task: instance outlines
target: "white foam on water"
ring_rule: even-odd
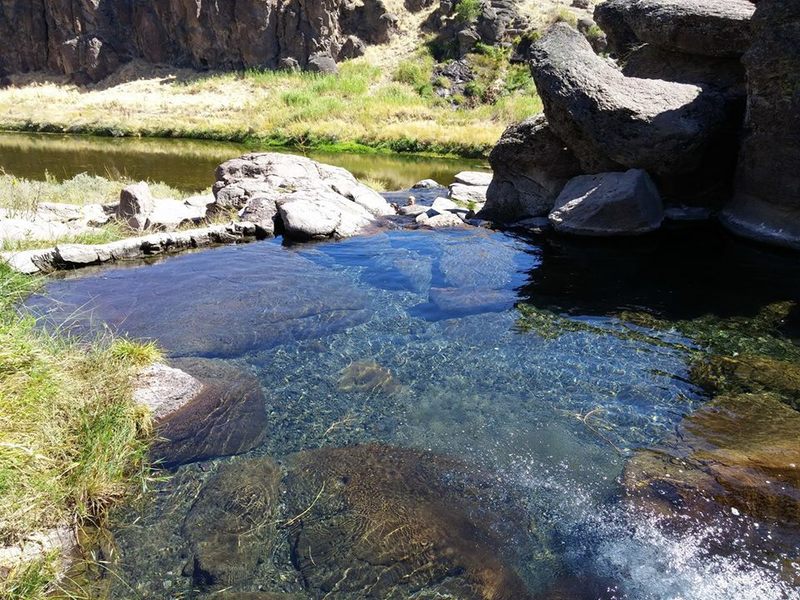
[[[589,575],[608,583],[610,588],[602,600],[800,600],[800,590],[781,577],[777,561],[771,562],[748,552],[740,540],[732,539],[723,518],[717,526],[698,526],[691,532],[668,531],[663,522],[656,517],[629,509],[618,503],[606,503],[572,483],[566,470],[519,464],[513,480],[530,489],[535,505],[542,503],[542,512],[559,540],[563,541],[565,562],[579,575]],[[709,550],[710,543],[725,541],[729,551],[724,557]],[[791,566],[800,578],[800,563]]]

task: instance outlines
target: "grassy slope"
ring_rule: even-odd
[[[158,358],[157,349],[121,340],[105,339],[86,345],[58,335],[51,336],[36,327],[33,318],[18,313],[14,305],[34,288],[37,282],[0,266],[0,546],[24,539],[26,534],[62,523],[89,523],[101,525],[107,509],[133,487],[141,489],[148,476],[146,454],[151,428],[149,414],[131,400],[131,378],[136,369]],[[51,584],[53,575],[47,563],[13,572],[8,580],[0,583],[0,598],[40,598]]]
[[[501,96],[494,104],[454,109],[448,103],[406,81],[399,81],[361,60],[343,64],[339,75],[252,71],[244,73],[205,74],[128,65],[118,79],[136,79],[87,91],[63,83],[28,80],[27,84],[0,90],[0,128],[101,134],[196,138],[318,146],[335,143],[339,145],[474,156],[483,154],[497,140],[505,125],[540,111],[539,99],[531,93],[511,93]]]

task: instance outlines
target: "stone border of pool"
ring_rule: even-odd
[[[122,260],[134,260],[162,254],[177,253],[185,250],[223,244],[250,242],[256,239],[256,224],[247,222],[233,222],[226,224],[173,232],[156,233],[138,237],[129,238],[105,244],[93,245],[65,244],[45,249],[0,253],[0,259],[16,271],[27,274],[49,273],[60,270],[78,268]]]

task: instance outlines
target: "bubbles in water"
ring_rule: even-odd
[[[608,582],[603,600],[783,600],[800,598],[800,591],[780,576],[781,565],[777,561],[758,556],[756,552],[745,547],[745,540],[733,539],[727,515],[721,515],[714,525],[696,524],[680,532],[672,531],[662,518],[636,510],[620,502],[603,502],[592,489],[575,483],[565,464],[549,469],[519,460],[509,475],[529,489],[535,505],[534,511],[547,521],[541,525],[552,528],[554,537],[564,548],[566,567],[579,576],[590,576]],[[726,556],[716,553],[708,547],[724,542],[728,549]],[[800,575],[797,565],[792,568]]]

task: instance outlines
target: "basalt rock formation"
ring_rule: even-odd
[[[800,178],[795,167],[800,161],[800,98],[796,83],[800,75],[800,1],[700,0],[609,0],[597,6],[594,18],[607,36],[609,49],[618,62],[596,55],[581,34],[564,24],[557,24],[529,49],[531,71],[544,104],[544,118],[511,126],[491,155],[496,177],[489,189],[484,215],[504,222],[547,213],[559,192],[542,184],[557,182],[563,175],[563,163],[547,158],[562,146],[578,159],[583,174],[619,173],[632,168],[644,169],[652,177],[664,202],[673,207],[696,207],[718,216],[732,232],[763,241],[800,249]],[[591,219],[580,229],[598,231]],[[576,204],[582,215],[591,212]]]
[[[760,0],[754,19],[755,41],[743,58],[747,73],[748,102],[745,139],[740,154],[733,202],[723,213],[723,223],[734,232],[758,240],[800,249],[800,104],[800,0]]]
[[[200,69],[217,68],[279,67],[283,61],[292,60],[304,68],[313,55],[321,53],[335,59],[352,57],[353,49],[364,48],[352,39],[369,43],[385,43],[396,29],[396,18],[387,10],[383,0],[367,0],[359,3],[346,0],[231,0],[224,2],[205,0],[157,0],[150,2],[133,0],[1,0],[0,5],[0,75],[32,71],[49,71],[73,76],[79,82],[97,81],[105,77],[121,63],[137,57],[151,63],[178,65]]]

